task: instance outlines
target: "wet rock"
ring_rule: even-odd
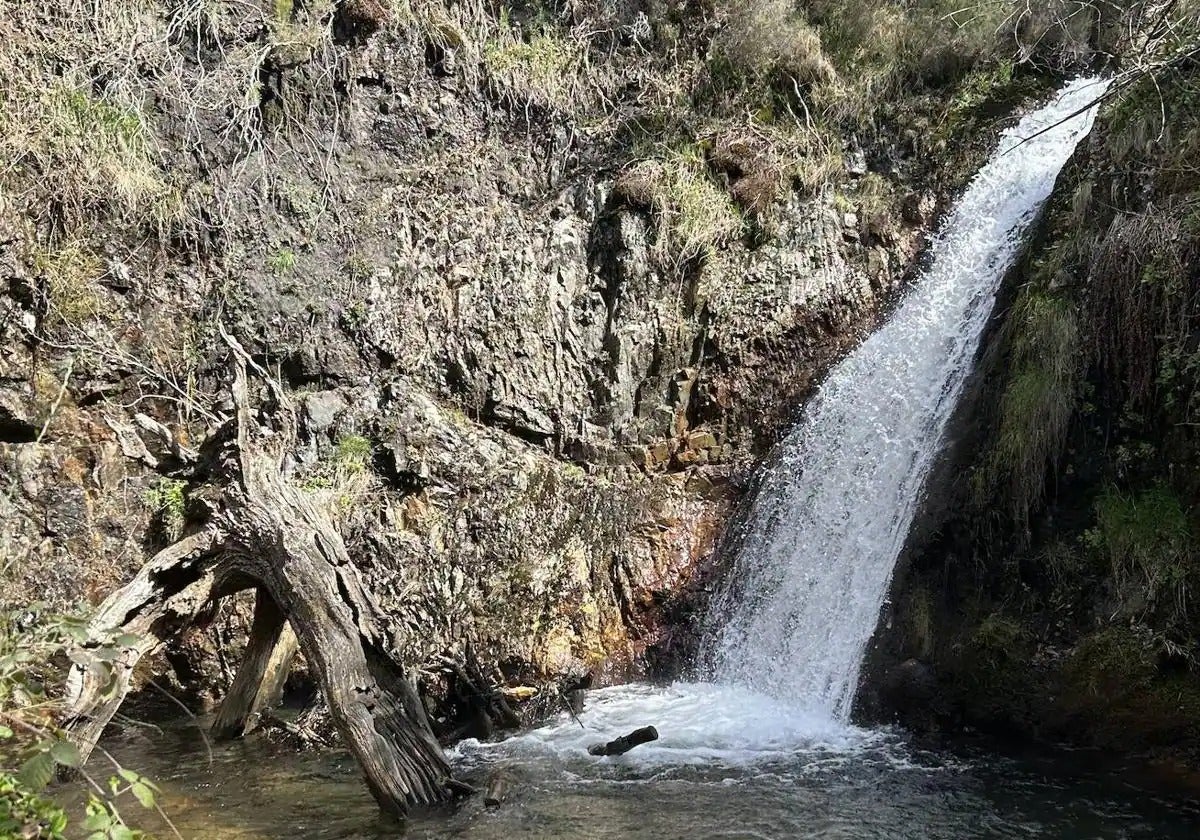
[[[902,214],[904,221],[911,225],[925,225],[931,222],[936,211],[937,205],[936,197],[929,192],[911,193],[906,197],[902,205]]]

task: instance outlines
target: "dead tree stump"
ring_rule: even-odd
[[[96,639],[117,630],[138,638],[107,670],[76,665],[67,683],[71,712],[68,729],[86,757],[123,701],[136,663],[170,637],[186,629],[220,599],[249,588],[258,591],[254,625],[246,654],[215,728],[223,736],[240,735],[286,675],[286,624],[293,630],[297,645],[316,675],[338,734],[359,762],[372,793],[384,810],[403,817],[412,805],[438,803],[451,798],[453,787],[449,767],[388,633],[386,619],[360,577],[336,528],[305,494],[285,480],[282,468],[296,441],[295,411],[283,389],[222,329],[234,358],[233,398],[237,413],[200,449],[209,514],[198,530],[153,557],[128,585],[108,596],[91,624]],[[262,379],[269,395],[265,405],[253,409],[248,392],[248,367]]]

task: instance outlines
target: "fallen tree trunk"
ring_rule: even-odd
[[[233,395],[236,414],[201,450],[208,482],[202,494],[210,511],[200,530],[155,556],[129,585],[112,594],[100,607],[91,627],[97,640],[116,631],[138,637],[109,669],[97,663],[75,665],[67,685],[72,714],[67,727],[86,758],[129,690],[130,675],[140,659],[170,637],[203,620],[221,598],[252,587],[258,592],[254,626],[248,650],[216,727],[220,735],[239,735],[286,674],[279,649],[286,622],[294,631],[297,644],[316,675],[339,736],[359,762],[372,792],[383,809],[402,817],[413,804],[431,804],[449,799],[455,790],[448,765],[388,633],[388,622],[361,579],[333,522],[283,476],[282,469],[296,441],[295,413],[284,391],[222,330],[234,357]],[[248,396],[247,367],[256,371],[266,383],[270,404],[255,413]]]
[[[616,756],[621,755],[640,745],[657,740],[659,736],[654,726],[647,726],[636,730],[626,735],[603,744],[594,744],[588,747],[589,754],[595,756]]]

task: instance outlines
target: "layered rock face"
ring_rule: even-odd
[[[430,669],[467,647],[512,685],[623,679],[669,666],[683,642],[671,637],[703,600],[704,574],[747,475],[829,363],[868,329],[903,276],[935,211],[984,143],[936,146],[927,135],[931,116],[946,112],[924,93],[844,159],[827,148],[846,139],[835,130],[792,156],[828,168],[821,190],[801,189],[795,162],[778,165],[778,130],[737,122],[698,93],[717,28],[712,12],[685,4],[553,9],[550,17],[512,20],[480,5],[288,4],[133,5],[81,16],[72,7],[16,9],[3,20],[5,43],[44,45],[14,76],[3,115],[32,121],[4,142],[13,160],[0,206],[0,434],[1,602],[84,610],[129,577],[149,553],[185,532],[204,507],[178,453],[201,443],[228,413],[228,354],[215,336],[221,323],[296,397],[302,440],[288,475],[325,504],[380,601],[410,633],[404,643],[413,666]],[[167,655],[182,683],[218,695],[230,677],[224,657],[200,674],[195,650],[220,648],[245,634],[236,616],[220,615]],[[933,178],[937,156],[956,165]]]
[[[1192,761],[1200,748],[1197,630],[1200,619],[1193,593],[1200,576],[1196,552],[1195,401],[1200,181],[1192,164],[1198,144],[1195,39],[1200,27],[1193,10],[1145,36],[1157,59],[1118,81],[1092,133],[1062,177],[1029,253],[1014,275],[981,365],[974,394],[960,413],[956,438],[931,489],[931,507],[900,571],[873,657],[875,684],[863,693],[867,710],[923,725],[968,725]]]

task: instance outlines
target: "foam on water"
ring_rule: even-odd
[[[587,747],[652,723],[658,727],[660,739],[637,748],[621,758],[622,766],[637,768],[698,765],[732,768],[775,762],[790,762],[799,755],[841,754],[878,747],[892,738],[886,731],[859,728],[814,715],[766,695],[745,688],[704,683],[676,683],[670,686],[628,685],[588,692],[585,710],[576,719],[564,714],[550,724],[494,745],[468,741],[458,747],[458,757],[468,760],[475,756],[519,756],[534,753],[558,759],[568,764],[582,758],[594,766],[596,759],[588,757]]]

